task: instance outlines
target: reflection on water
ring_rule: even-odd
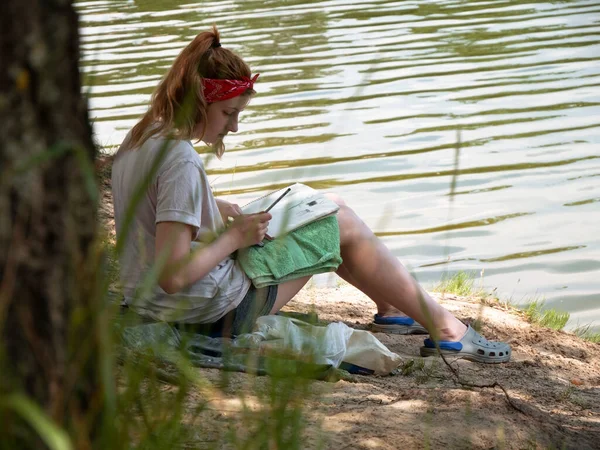
[[[242,117],[241,131],[228,139],[229,150],[222,163],[206,155],[207,170],[216,191],[243,203],[266,191],[297,181],[341,194],[423,282],[437,281],[445,271],[468,270],[485,273],[484,284],[517,302],[529,295],[545,295],[550,305],[571,311],[574,323],[600,322],[600,240],[596,237],[600,218],[600,5],[594,0],[543,2],[520,0],[485,2],[459,0],[371,1],[228,0],[207,6],[180,0],[103,0],[78,3],[82,24],[83,57],[82,61],[95,129],[100,143],[112,152],[145,109],[151,92],[180,49],[198,32],[217,22],[222,32],[222,44],[243,55],[261,77],[256,87],[259,93]],[[456,129],[462,130],[461,157],[455,170]],[[455,172],[459,176],[451,203],[450,182]]]

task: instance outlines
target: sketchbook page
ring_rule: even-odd
[[[302,226],[336,212],[340,208],[337,204],[327,198],[322,194],[306,185],[299,183],[290,186],[291,191],[278,203],[269,211],[272,216],[267,233],[271,236],[275,238],[294,230]],[[242,211],[246,214],[257,213],[265,210],[288,188],[286,187],[258,199],[242,207]]]

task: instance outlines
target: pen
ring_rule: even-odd
[[[281,199],[291,191],[291,188],[288,188],[285,192],[274,201],[265,211],[265,212],[269,212]]]
[[[281,199],[291,191],[291,188],[288,188],[285,192],[276,199],[265,211],[266,212],[270,211]],[[257,244],[255,244],[259,247],[264,247],[264,243],[262,241]]]

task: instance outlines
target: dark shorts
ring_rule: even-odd
[[[174,324],[176,328],[214,337],[234,337],[238,335],[251,332],[255,322],[258,317],[268,315],[274,306],[278,290],[276,285],[258,289],[251,285],[249,290],[238,306],[216,322],[208,324]]]

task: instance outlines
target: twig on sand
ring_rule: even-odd
[[[513,401],[505,387],[496,381],[486,384],[472,383],[461,380],[459,375],[458,370],[449,363],[444,355],[438,347],[438,353],[446,365],[450,370],[454,376],[453,381],[458,384],[464,387],[479,388],[492,388],[499,387],[503,392],[505,396],[506,401],[512,408],[521,413],[525,415],[530,415],[526,412]]]

